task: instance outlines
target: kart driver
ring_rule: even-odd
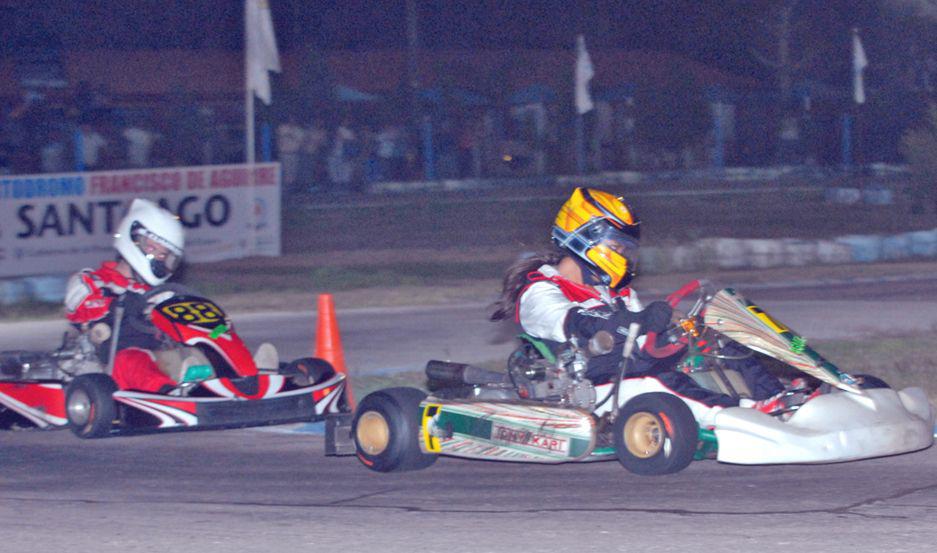
[[[557,248],[553,251],[519,260],[508,271],[504,279],[502,294],[490,319],[499,320],[513,316],[526,333],[557,346],[575,337],[582,346],[599,331],[606,330],[616,338],[616,346],[609,354],[594,356],[590,359],[585,374],[594,384],[606,383],[618,375],[624,341],[630,324],[636,322],[642,325],[636,346],[643,346],[647,332],[662,333],[671,323],[672,309],[665,301],[655,301],[644,307],[629,284],[635,275],[635,264],[640,236],[640,222],[632,209],[620,198],[599,190],[578,187],[558,212],[552,231],[552,239]],[[677,395],[701,404],[704,409],[740,405],[738,399],[703,388],[687,375],[673,369],[684,353],[682,349],[666,359],[657,359],[640,350],[635,354],[628,372],[629,377],[654,376],[664,388]],[[785,387],[752,357],[726,361],[739,371],[753,393],[755,402],[742,400],[768,413],[778,408]],[[732,343],[727,346],[741,353],[745,351],[740,345]]]
[[[115,261],[105,261],[97,270],[83,269],[71,277],[66,288],[65,303],[67,320],[83,331],[90,333],[91,340],[96,344],[101,363],[108,363],[117,309],[121,305],[123,309],[111,375],[119,388],[167,394],[176,389],[176,383],[160,370],[153,352],[160,344],[154,326],[152,334],[140,329],[151,326],[149,315],[153,304],[146,301],[142,295],[152,287],[164,283],[179,266],[184,248],[184,229],[176,216],[152,202],[144,199],[135,199],[123,220],[119,223],[113,244],[118,254]],[[135,317],[138,324],[132,324]]]

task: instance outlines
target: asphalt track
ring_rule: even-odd
[[[483,462],[443,458],[425,471],[383,475],[366,470],[354,457],[323,457],[322,437],[243,430],[122,437],[80,443],[67,432],[21,432],[0,436],[0,547],[6,553],[49,551],[129,552],[188,551],[206,553],[364,551],[401,552],[509,552],[810,551],[830,553],[933,551],[937,536],[937,449],[889,458],[830,465],[745,467],[700,460],[679,474],[646,478],[628,473],[616,461],[552,466]]]
[[[76,551],[313,551],[346,550],[482,552],[487,551],[815,551],[819,552],[932,551],[937,540],[937,449],[882,459],[828,465],[748,467],[700,461],[679,474],[652,478],[632,475],[613,462],[551,466],[466,461],[444,457],[425,471],[390,475],[371,473],[352,457],[324,458],[321,437],[272,428],[127,436],[81,442],[67,432],[16,431],[0,433],[0,551],[11,553],[69,549]],[[396,367],[419,367],[429,356],[462,359],[461,355],[485,358],[511,345],[505,336],[479,317],[485,306],[472,305],[448,309],[375,310],[339,312],[348,365],[365,370],[392,370]],[[773,315],[809,337],[830,336],[904,328],[924,330],[937,326],[936,280],[919,279],[882,286],[856,282],[791,289],[763,288],[753,295]],[[288,353],[309,351],[315,324],[308,315],[244,316],[238,326],[249,342],[274,336]],[[47,322],[3,327],[0,349],[29,346],[43,327],[47,340],[59,332]]]
[[[456,305],[350,309],[337,312],[346,364],[355,372],[366,375],[422,370],[427,360],[438,359],[475,363],[505,359],[515,344],[513,338],[517,331],[512,324],[489,323],[490,306],[483,302]],[[870,336],[882,332],[892,333],[925,332],[937,329],[937,275],[916,275],[906,278],[860,278],[768,284],[735,284],[741,292],[788,326],[811,340]],[[283,360],[312,355],[315,346],[316,314],[304,312],[275,312],[269,313],[231,314],[238,332],[251,348],[266,340],[275,344]],[[43,350],[58,344],[68,325],[59,321],[0,323],[0,350],[17,349]],[[661,298],[671,290],[644,290],[641,295],[645,301]]]

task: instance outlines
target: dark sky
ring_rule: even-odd
[[[760,67],[751,54],[751,46],[757,42],[767,15],[780,0],[501,0],[418,0],[420,41],[423,48],[571,48],[576,33],[584,32],[591,48],[609,47],[669,51],[736,73],[756,73]],[[0,0],[0,36],[3,56],[12,56],[13,49],[46,44],[69,49],[109,48],[154,49],[169,47],[241,49],[243,1],[239,0]],[[280,47],[284,51],[308,42],[321,49],[366,49],[405,48],[406,44],[406,0],[270,0]],[[813,40],[816,50],[848,51],[849,27],[873,28],[881,12],[879,0],[801,0],[797,9],[799,32]]]

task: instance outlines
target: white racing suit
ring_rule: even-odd
[[[517,321],[525,332],[556,346],[566,343],[573,336],[580,338],[582,344],[600,329],[610,330],[617,339],[617,345],[609,354],[591,357],[585,375],[595,384],[601,384],[617,377],[621,360],[625,331],[630,322],[642,322],[643,305],[632,288],[615,291],[603,286],[588,286],[575,283],[561,276],[555,266],[544,265],[528,275],[528,284],[519,297],[516,311]],[[708,407],[738,406],[739,402],[736,398],[703,388],[687,375],[673,369],[684,353],[684,349],[669,358],[656,359],[640,350],[647,338],[643,334],[636,339],[636,351],[625,378],[653,377],[670,392]],[[731,361],[731,368],[738,370],[751,388],[755,400],[767,398],[783,390],[783,385],[765,370],[754,357]],[[730,343],[725,353],[741,353],[745,351],[739,344]]]

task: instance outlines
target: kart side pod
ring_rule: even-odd
[[[594,450],[596,429],[593,417],[583,410],[531,404],[446,401],[440,404],[431,398],[419,404],[422,411],[420,444],[423,451],[466,458],[547,463],[555,463],[582,460]]]

